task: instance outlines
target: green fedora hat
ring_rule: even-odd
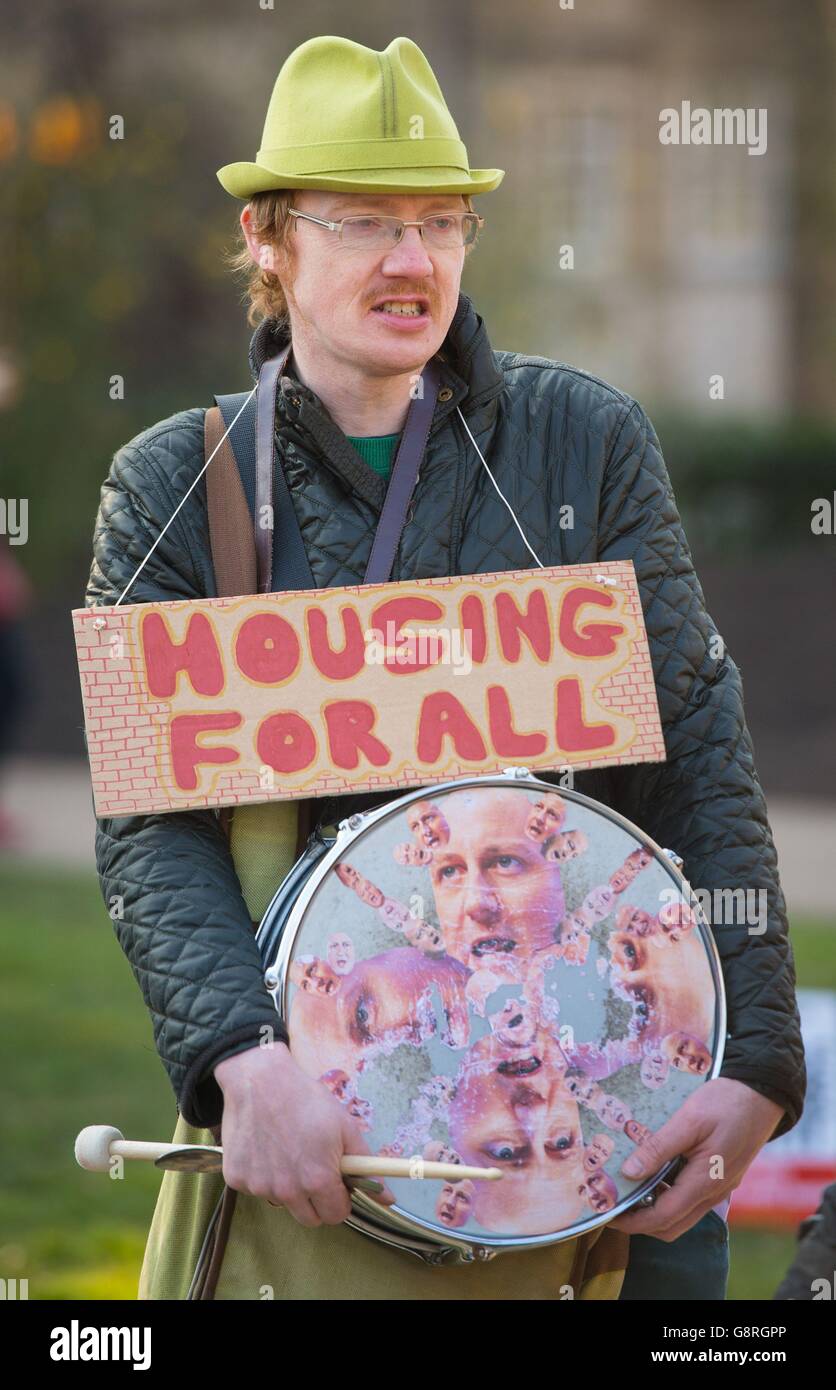
[[[276,78],[256,161],[227,164],[216,173],[222,187],[235,197],[246,199],[258,192],[288,188],[306,188],[352,192],[477,194],[495,190],[504,177],[503,169],[470,169],[466,150],[431,67],[419,47],[407,37],[396,37],[382,53],[342,37],[320,36],[304,42],[289,55]]]

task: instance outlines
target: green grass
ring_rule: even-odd
[[[78,1130],[88,1123],[113,1123],[129,1136],[168,1137],[176,1121],[174,1097],[155,1051],[148,1015],[101,898],[95,876],[0,868],[0,925],[4,962],[0,991],[0,1038],[6,1063],[0,1082],[4,1137],[0,1216],[0,1276],[29,1278],[29,1298],[134,1298],[145,1238],[161,1176],[150,1164],[127,1164],[122,1182],[82,1171],[73,1160],[73,1142]]]
[[[113,1123],[129,1137],[169,1137],[176,1121],[174,1098],[154,1047],[148,1015],[101,898],[95,876],[0,866],[0,925],[4,962],[0,990],[0,1042],[7,1064],[0,1078],[0,1108],[4,1136],[0,1207],[0,1277],[29,1279],[29,1298],[134,1299],[146,1233],[161,1179],[151,1165],[127,1164],[122,1182],[81,1171],[72,1159],[75,1134],[87,1123]],[[733,1231],[730,1299],[770,1299],[793,1256],[793,1234],[745,1230]],[[836,989],[836,922],[809,919],[792,923],[799,986]]]

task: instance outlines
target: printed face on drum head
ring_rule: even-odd
[[[471,1179],[456,1183],[445,1183],[442,1187],[436,1205],[436,1215],[441,1223],[451,1229],[461,1228],[466,1224],[472,1214],[475,1192],[475,1184]]]
[[[675,1032],[684,1032],[701,1040],[711,1038],[713,1024],[713,1003],[710,990],[710,974],[701,943],[692,935],[667,950],[654,950],[651,937],[640,937],[631,933],[615,931],[609,939],[612,981],[634,1006],[634,1026],[637,1036],[644,1039],[661,1038]]]
[[[705,1075],[711,1067],[711,1055],[708,1050],[697,1038],[691,1037],[682,1031],[667,1036],[661,1042],[661,1053],[676,1069],[696,1075]]]
[[[290,970],[290,979],[303,993],[325,997],[335,994],[339,987],[340,980],[328,963],[315,957],[298,957],[292,964]]]
[[[650,1137],[652,1131],[634,1119],[630,1119],[624,1126],[624,1132],[627,1138],[633,1143],[637,1145],[644,1143],[646,1139]]]
[[[560,830],[566,815],[565,801],[557,794],[546,793],[539,797],[533,802],[525,823],[525,833],[531,838],[540,843]]]
[[[430,801],[420,801],[413,804],[406,813],[407,823],[418,844],[430,850],[434,850],[445,843],[449,837],[449,828],[445,817],[436,804]]]
[[[602,1214],[612,1210],[618,1201],[618,1193],[616,1185],[611,1176],[602,1170],[585,1174],[585,1181],[579,1190],[580,1194],[596,1214]]]
[[[448,957],[432,957],[414,949],[399,947],[357,963],[350,974],[340,979],[338,991],[327,996],[296,992],[291,1003],[289,1026],[295,1060],[310,1076],[340,1068],[353,1077],[376,1053],[390,1051],[399,1044],[421,1045],[436,1033],[435,1004],[440,1002],[440,1038],[459,1048],[467,1045],[469,1023],[465,995],[467,971]]]
[[[588,838],[583,831],[575,830],[567,830],[560,833],[550,836],[543,841],[543,854],[547,860],[561,863],[566,862],[578,857],[587,851],[589,844]]]
[[[420,918],[411,918],[404,927],[404,937],[410,945],[430,955],[444,955],[445,949],[442,933],[430,923]]]
[[[666,903],[658,913],[658,929],[662,936],[670,943],[675,944],[684,938],[696,925],[696,917],[690,906],[682,902]]]
[[[434,851],[430,874],[436,909],[448,953],[474,971],[490,964],[490,957],[527,958],[537,950],[554,943],[565,907],[559,867],[544,860],[539,843],[526,833],[530,803],[513,790],[493,789],[475,795],[469,791],[455,792],[445,798],[445,813],[450,831],[446,844]]]
[[[461,1164],[461,1157],[451,1146],[439,1140],[433,1140],[424,1145],[423,1154],[424,1160],[448,1163]]]
[[[456,1091],[450,1109],[450,1131],[453,1144],[465,1163],[499,1166],[504,1174],[501,1182],[478,1184],[474,1201],[474,1218],[490,1231],[536,1235],[572,1224],[584,1209],[579,1190],[584,1180],[584,1149],[578,1105],[564,1084],[565,1059],[551,1035],[543,1029],[531,1045],[514,1049],[502,1044],[495,1035],[485,1035],[470,1049],[460,1069]]]
[[[616,918],[616,928],[618,932],[626,932],[638,936],[649,936],[656,930],[657,924],[655,918],[649,912],[629,904],[624,904],[618,911]]]
[[[589,1173],[604,1167],[614,1151],[615,1143],[611,1136],[601,1133],[595,1135],[585,1149],[584,1154],[584,1167]]]
[[[640,1077],[643,1084],[650,1090],[657,1090],[665,1083],[669,1070],[669,1064],[661,1052],[652,1052],[643,1057],[640,1067]]]
[[[345,863],[337,863],[335,867],[335,872],[342,883],[353,890],[362,901],[373,907],[380,907],[384,901],[384,894],[377,886],[363,876],[352,865]]]
[[[409,843],[400,843],[393,848],[393,857],[396,863],[405,866],[424,866],[431,862],[432,856],[432,850],[421,845]]]
[[[567,1088],[577,1101],[593,1110],[599,1103],[603,1103],[604,1093],[601,1087],[580,1068],[569,1068],[565,1076],[565,1083]]]
[[[623,1131],[624,1127],[632,1117],[629,1107],[614,1095],[601,1092],[600,1097],[594,1097],[590,1107],[604,1124],[615,1130]]]
[[[328,963],[337,975],[343,976],[351,972],[355,962],[353,939],[345,933],[339,932],[333,934],[329,939],[327,947],[327,955]]]

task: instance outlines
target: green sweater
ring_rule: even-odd
[[[369,466],[384,477],[388,478],[391,470],[395,449],[400,438],[400,434],[383,436],[359,437],[348,436],[349,441]]]

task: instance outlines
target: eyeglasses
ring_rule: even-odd
[[[360,215],[346,217],[338,221],[329,221],[289,208],[289,215],[307,220],[338,233],[342,244],[353,249],[377,249],[396,246],[402,239],[407,226],[418,226],[423,241],[439,249],[453,249],[475,243],[486,219],[474,212],[434,214],[418,221],[405,221],[394,216],[378,215]]]

